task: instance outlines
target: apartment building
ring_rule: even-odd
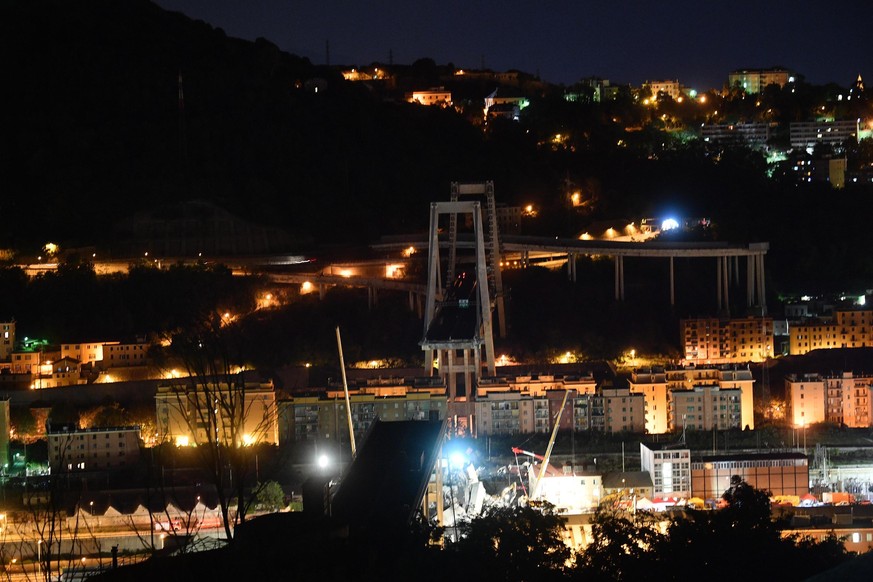
[[[139,457],[140,451],[140,427],[126,427],[79,429],[73,427],[49,432],[47,436],[48,442],[49,464],[53,472],[76,472],[113,470],[133,466]]]
[[[814,149],[816,145],[821,144],[836,146],[842,146],[847,142],[858,143],[860,132],[860,118],[851,120],[791,122],[789,126],[789,135],[791,147],[795,149],[810,150]]]
[[[666,370],[668,388],[673,392],[692,391],[697,388],[706,387],[717,387],[724,391],[732,389],[739,390],[740,394],[739,402],[741,406],[740,427],[754,429],[754,398],[753,393],[754,379],[748,366],[734,365],[716,366],[693,366]],[[682,424],[673,424],[671,420],[670,430],[681,430]],[[677,420],[682,421],[680,416]]]
[[[667,95],[674,100],[677,100],[682,94],[681,87],[678,80],[656,80],[654,81],[648,81],[643,85],[650,89],[650,98],[657,98],[659,94]]]
[[[159,385],[155,397],[158,439],[162,442],[172,442],[180,446],[196,445],[212,442],[236,446],[260,443],[278,444],[278,425],[275,389],[272,382],[260,383],[248,382],[243,385],[231,385],[227,383],[217,382],[208,385],[193,383]]]
[[[723,319],[717,318],[706,318],[684,319],[680,321],[680,338],[683,345],[684,361],[689,364],[710,364],[760,362],[773,356],[774,335],[772,318],[750,316],[742,318]]]
[[[667,385],[666,372],[661,368],[649,368],[645,369],[634,370],[629,381],[629,389],[632,394],[643,394],[645,410],[645,431],[649,434],[660,434],[669,432],[668,415],[670,396]]]
[[[105,342],[98,341],[92,342],[69,343],[61,345],[61,357],[67,357],[76,359],[83,365],[95,362],[101,362],[104,358],[104,346],[109,345],[118,345],[120,342]]]
[[[788,406],[787,416],[794,426],[804,426],[812,424],[826,421],[826,396],[824,380],[820,374],[791,374],[785,377],[787,408]]]
[[[778,67],[773,68],[749,69],[739,69],[729,73],[728,85],[732,88],[737,87],[742,89],[748,94],[760,93],[763,89],[769,85],[774,84],[782,87],[786,84],[794,80],[788,70]]]
[[[443,87],[438,87],[425,90],[420,90],[407,94],[406,98],[407,102],[430,106],[434,105],[436,106],[449,107],[452,103],[452,96],[451,91],[447,90]]]
[[[356,437],[363,436],[377,418],[382,421],[441,420],[447,418],[448,408],[445,383],[438,376],[405,380],[401,378],[371,379],[349,389],[349,396],[353,428]],[[348,442],[348,414],[346,410],[344,390],[324,390],[317,394],[296,395],[278,402],[279,440],[283,443],[316,440]]]
[[[873,376],[856,376],[851,372],[844,372],[831,375],[812,374],[790,375],[785,378],[789,412],[789,417],[795,426],[804,426],[819,422],[827,422],[852,428],[868,428],[873,421]]]
[[[800,323],[789,327],[789,355],[802,355],[816,349],[851,348],[860,347],[873,347],[873,310],[835,310],[832,320],[818,320]]]
[[[121,342],[105,343],[103,346],[103,367],[115,367],[144,365],[148,363],[148,352],[149,344],[145,342],[133,341],[135,342]]]
[[[826,420],[839,425],[844,425],[850,428],[866,428],[871,426],[871,419],[873,415],[871,392],[873,388],[873,377],[869,376],[854,377],[852,372],[845,372],[841,374],[824,377],[826,396]]]
[[[685,428],[689,430],[725,430],[737,428],[743,428],[742,421],[742,392],[738,389],[724,389],[712,386],[703,386],[688,390],[679,390],[673,391],[669,415],[670,424],[676,431]]]
[[[701,128],[701,136],[704,142],[725,146],[739,146],[757,148],[764,148],[768,143],[771,137],[770,124],[759,122],[757,123],[715,124],[704,124]]]

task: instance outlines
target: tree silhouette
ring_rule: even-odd
[[[562,537],[564,519],[553,512],[553,508],[513,507],[492,507],[485,510],[483,514],[463,523],[460,528],[461,538],[447,549],[448,554],[458,558],[457,566],[473,579],[528,581],[559,579],[565,572],[571,552]]]

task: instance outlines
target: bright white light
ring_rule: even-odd
[[[666,231],[674,229],[679,227],[679,222],[672,218],[668,218],[662,222],[661,229],[662,231]]]
[[[863,306],[866,305],[866,296],[863,295],[858,297],[857,303],[859,306]]]
[[[456,452],[451,454],[449,459],[452,466],[458,467],[462,467],[465,463],[465,457],[461,452]]]
[[[330,463],[329,457],[327,455],[323,454],[318,457],[317,461],[318,467],[323,469],[327,467]]]

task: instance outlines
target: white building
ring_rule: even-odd
[[[434,105],[438,106],[447,107],[452,104],[452,96],[451,91],[446,90],[444,87],[432,88],[425,90],[414,91],[407,95],[407,102],[430,106]]]
[[[652,477],[654,497],[691,498],[691,459],[690,450],[681,446],[652,443],[647,444],[640,442],[641,470],[648,472]]]
[[[860,131],[860,119],[852,120],[796,122],[791,122],[789,127],[791,148],[812,151],[817,144],[825,144],[835,146],[840,146],[847,142],[858,143]]]

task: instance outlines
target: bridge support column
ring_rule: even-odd
[[[721,262],[723,270],[723,277],[724,309],[725,313],[730,314],[729,288],[730,278],[730,266],[729,257],[722,257]]]
[[[577,278],[576,273],[576,263],[577,255],[574,253],[568,253],[567,258],[567,271],[568,281],[576,282]]]
[[[734,285],[738,287],[740,278],[739,275],[739,256],[733,256],[733,261]]]
[[[722,272],[721,257],[716,257],[717,277],[717,312],[721,312],[722,307],[723,303],[722,290]]]
[[[757,256],[758,276],[758,299],[762,315],[766,315],[766,301],[765,284],[764,261],[764,255],[762,254]]]
[[[323,300],[326,294],[326,288],[324,284],[320,284],[318,285],[319,299]]]
[[[625,298],[624,273],[624,265],[622,256],[614,256],[615,268],[615,297],[616,301],[623,301]]]
[[[755,284],[755,257],[751,255],[746,256],[747,275],[747,290],[746,288],[747,296],[747,307],[752,307],[754,304]]]
[[[670,303],[671,307],[675,307],[675,289],[674,266],[674,257],[670,255],[669,260],[669,277],[670,299]]]

